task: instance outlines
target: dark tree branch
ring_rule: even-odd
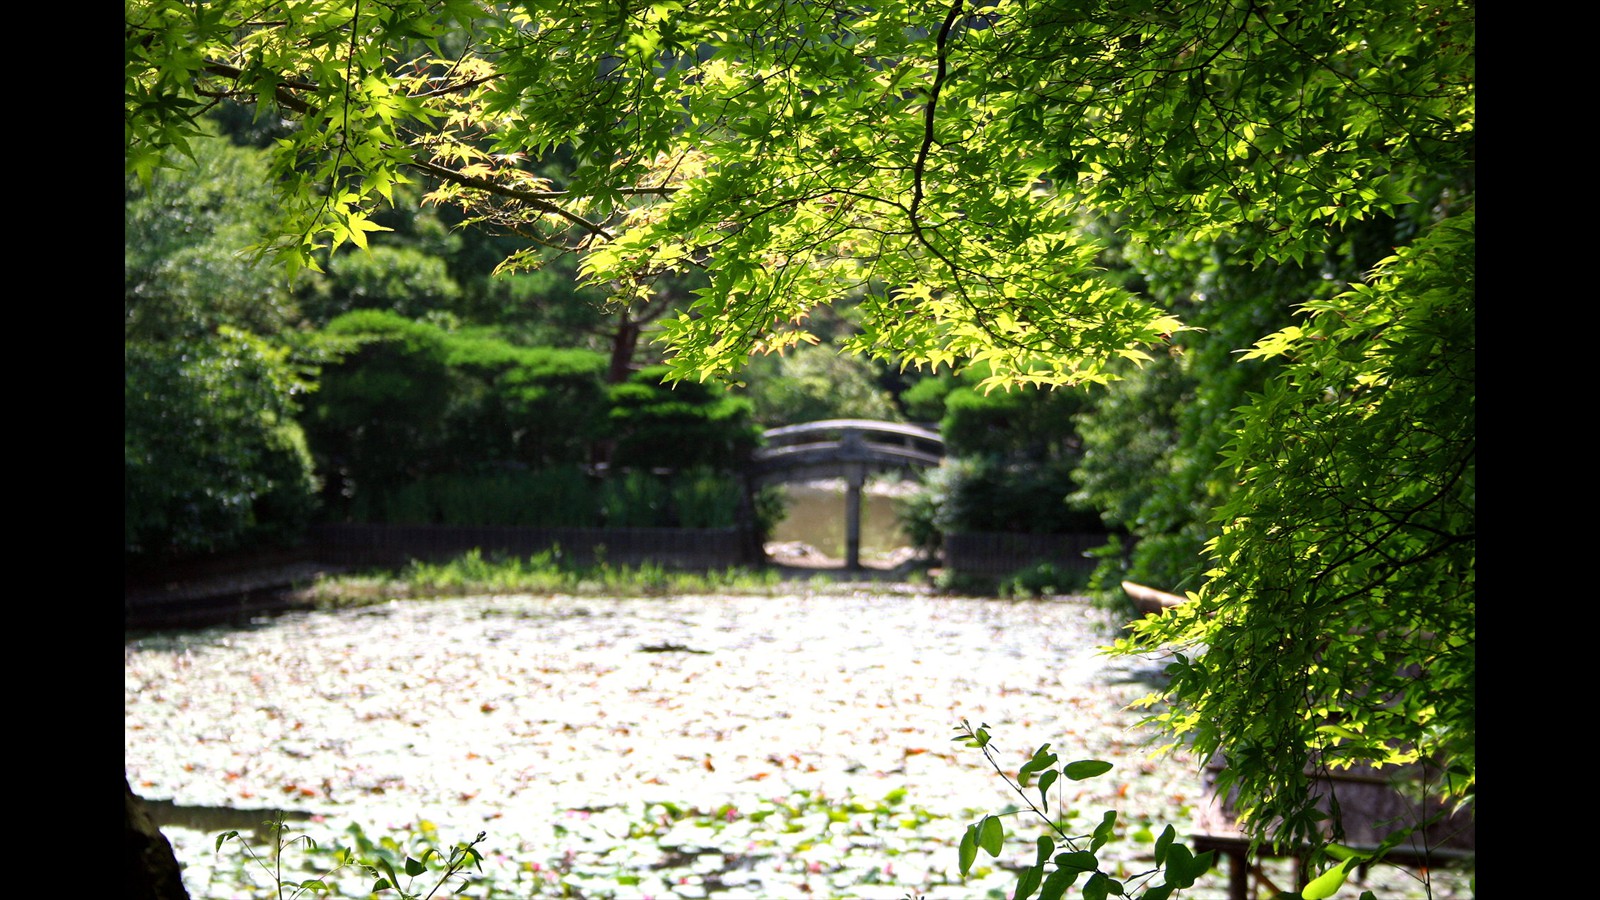
[[[304,115],[309,114],[313,111],[312,107],[293,93],[293,91],[315,92],[317,88],[316,84],[290,79],[277,82],[273,99],[279,106]],[[238,82],[243,75],[243,70],[234,66],[216,62],[207,64],[204,71]],[[232,92],[223,96],[233,96],[238,92]]]
[[[524,203],[540,211],[563,218],[591,234],[608,239],[614,236],[602,225],[591,221],[551,201],[552,197],[566,196],[565,192],[553,193],[524,191],[502,185],[485,178],[469,175],[429,162],[413,161],[411,165],[442,180],[475,190]]]
[[[924,111],[924,137],[913,165],[913,196],[910,208],[910,215],[915,228],[919,209],[923,196],[923,181],[926,163],[934,139],[936,110],[940,92],[947,73],[947,43],[950,33],[963,5],[963,0],[954,0],[936,40],[936,57],[937,67],[934,81],[929,91],[929,98]]]

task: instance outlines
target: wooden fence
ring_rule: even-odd
[[[484,554],[523,557],[559,548],[563,559],[585,566],[601,561],[632,566],[647,562],[680,569],[715,569],[760,563],[759,550],[741,529],[619,528],[546,528],[494,526],[328,524],[312,527],[307,543],[318,562],[351,567],[403,565],[412,559],[442,563],[477,548]],[[1097,562],[1087,553],[1106,544],[1107,536],[1099,533],[1046,535],[1019,533],[958,533],[944,537],[944,566],[964,574],[999,578],[1042,562],[1087,573]]]
[[[947,534],[943,541],[944,564],[946,568],[965,574],[989,577],[1002,577],[1034,565],[1047,562],[1062,568],[1092,571],[1098,560],[1087,555],[1090,551],[1105,545],[1109,537],[1102,533],[1045,534],[977,532]]]

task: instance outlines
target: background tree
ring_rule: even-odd
[[[1122,579],[1182,592],[1199,586],[1209,565],[1202,554],[1206,543],[1216,532],[1212,511],[1232,493],[1235,482],[1221,467],[1221,449],[1232,430],[1234,412],[1258,392],[1273,366],[1262,360],[1241,360],[1241,352],[1260,336],[1292,322],[1294,306],[1314,297],[1328,298],[1349,285],[1376,257],[1357,263],[1333,240],[1317,266],[1270,262],[1252,266],[1239,239],[1223,237],[1207,242],[1179,242],[1157,247],[1138,245],[1120,247],[1115,264],[1127,268],[1142,289],[1182,315],[1194,328],[1174,336],[1168,351],[1141,367],[1128,366],[1120,379],[1094,391],[1076,421],[1084,442],[1075,501],[1099,510],[1106,524],[1127,537],[1126,553],[1106,553],[1096,580],[1118,598]]]
[[[675,469],[706,467],[735,471],[747,461],[761,439],[747,399],[730,396],[718,386],[697,383],[663,384],[667,370],[659,366],[641,370],[623,384],[609,386],[608,463],[622,467],[664,466]]]
[[[976,366],[957,375],[946,372],[920,380],[905,391],[901,398],[911,416],[936,420],[945,444],[945,461],[923,477],[923,486],[903,502],[901,513],[907,532],[919,548],[929,553],[941,548],[946,534],[984,532],[1055,534],[1103,531],[1098,512],[1071,499],[1077,487],[1075,472],[1083,457],[1074,419],[1088,401],[1083,391],[1060,390],[982,391],[979,387],[987,375],[986,367]]]
[[[285,351],[251,335],[225,327],[213,337],[158,342],[130,342],[125,345],[125,558],[130,568],[142,568],[252,546],[293,544],[315,511],[316,483],[303,433],[295,418],[302,384]]]
[[[551,469],[574,469],[588,462],[606,427],[605,355],[592,350],[519,347],[483,331],[448,329],[383,310],[363,310],[338,317],[317,335],[317,347],[328,359],[322,369],[322,387],[308,411],[308,432],[329,486],[325,501],[332,516],[360,521],[433,521],[443,510],[430,514],[403,500],[417,485],[442,477],[459,478]]]
[[[125,229],[139,238],[125,242],[125,563],[134,570],[246,547],[292,544],[315,510],[316,483],[306,442],[296,417],[311,381],[285,345],[266,336],[287,328],[298,317],[294,299],[283,272],[252,265],[245,247],[267,239],[272,202],[261,154],[209,137],[193,141],[194,171],[185,175],[162,173],[143,183],[129,176],[125,196]]]
[[[832,345],[802,345],[782,354],[755,358],[741,376],[748,386],[744,393],[753,404],[755,417],[765,426],[771,427],[837,418],[859,418],[896,422],[904,420],[892,394],[879,383],[880,368],[862,357],[842,354]]]
[[[275,204],[264,155],[205,133],[191,141],[192,166],[182,173],[162,171],[144,182],[128,174],[125,181],[124,234],[137,237],[125,241],[125,335],[128,340],[153,341],[207,336],[224,324],[263,336],[282,330],[299,319],[299,308],[283,270],[255,264],[247,248],[270,240]]]
[[[746,400],[702,384],[662,385],[662,369],[646,370],[620,385],[607,384],[609,357],[597,350],[518,346],[477,328],[452,330],[387,311],[363,310],[342,315],[313,336],[312,346],[324,359],[320,388],[307,411],[307,431],[328,485],[323,499],[329,516],[337,520],[404,523],[600,525],[601,486],[591,469],[683,472],[690,479],[730,480],[760,439]],[[662,516],[638,515],[634,525],[664,526],[671,511],[654,501]],[[639,488],[670,494],[666,484]],[[569,506],[566,518],[547,507]]]
[[[1284,840],[1316,840],[1320,817],[1302,801],[1314,772],[1358,764],[1396,766],[1424,763],[1428,790],[1459,803],[1475,795],[1475,364],[1460,348],[1474,346],[1474,213],[1468,210],[1382,264],[1373,280],[1327,301],[1310,303],[1308,318],[1260,341],[1251,356],[1287,358],[1288,364],[1240,414],[1224,455],[1241,487],[1214,514],[1220,530],[1207,549],[1216,566],[1192,602],[1165,617],[1141,623],[1122,649],[1131,652],[1171,646],[1184,651],[1168,669],[1174,680],[1154,721],[1191,740],[1200,753],[1224,752],[1229,762],[1218,789],[1239,788],[1247,825],[1271,824]]]

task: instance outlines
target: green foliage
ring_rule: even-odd
[[[315,508],[316,485],[304,435],[294,416],[313,381],[291,361],[283,342],[255,336],[280,331],[297,315],[284,273],[255,264],[243,249],[270,234],[273,200],[261,155],[204,133],[192,141],[193,170],[180,176],[160,172],[146,181],[127,178],[125,204],[125,562],[141,566],[296,539]]]
[[[702,466],[660,475],[638,470],[629,470],[615,473],[601,483],[599,518],[602,524],[612,527],[732,528],[740,523],[740,508],[744,500],[744,485],[738,474]],[[763,534],[770,530],[770,525],[757,524]]]
[[[288,544],[298,537],[314,510],[316,485],[303,433],[294,417],[306,382],[288,360],[288,350],[246,333],[226,328],[210,339],[125,343],[125,557],[131,564],[144,565],[275,542]]]
[[[707,467],[728,470],[738,469],[757,446],[761,431],[754,421],[750,401],[729,395],[720,385],[688,382],[664,385],[665,367],[648,367],[632,375],[626,383],[609,387],[609,434],[613,447],[610,460],[614,466],[680,469]]]
[[[896,422],[903,420],[891,396],[877,382],[877,371],[870,362],[857,356],[842,355],[832,346],[799,345],[784,354],[757,358],[741,375],[748,384],[746,396],[753,402],[755,419],[768,428],[831,419],[856,418]]]
[[[454,278],[462,285],[463,298],[453,306],[467,321],[492,327],[511,341],[528,346],[556,346],[596,351],[609,351],[617,314],[606,302],[613,298],[607,286],[582,285],[577,279],[575,258],[548,249],[531,271],[495,271],[506,255],[524,244],[499,239],[482,229],[468,228],[460,232],[465,244],[462,252],[448,257]]]
[[[1080,890],[1085,900],[1104,900],[1107,896],[1164,900],[1191,886],[1214,866],[1214,853],[1210,850],[1195,857],[1182,842],[1177,842],[1175,829],[1169,824],[1153,842],[1153,869],[1117,877],[1102,868],[1099,852],[1117,837],[1117,811],[1107,810],[1089,834],[1072,835],[1067,830],[1068,819],[1058,795],[1056,816],[1050,815],[1050,789],[1056,785],[1098,777],[1112,770],[1112,763],[1088,758],[1063,764],[1047,743],[1039,747],[1019,768],[1015,780],[1006,774],[997,760],[987,724],[974,727],[964,718],[953,740],[980,751],[996,773],[1026,805],[1026,811],[1043,822],[1045,832],[1037,837],[1034,863],[1021,869],[1013,900],[1028,900],[1037,892],[1039,900],[1059,900],[1086,875]],[[958,846],[959,872],[965,877],[973,868],[979,849],[999,858],[1007,836],[1003,817],[988,814],[967,828]],[[1030,787],[1035,789],[1039,802],[1034,802]]]
[[[744,485],[739,477],[706,468],[699,468],[676,474],[671,481],[671,499],[679,526],[687,528],[727,528],[737,525],[740,505],[744,502]],[[769,534],[777,519],[761,516],[761,501],[756,501],[757,513],[757,528],[762,535]]]
[[[526,557],[485,556],[477,549],[445,563],[414,561],[395,576],[379,576],[382,588],[374,593],[369,584],[371,577],[335,579],[318,587],[317,603],[327,606],[349,606],[372,600],[384,602],[398,593],[410,597],[447,597],[475,593],[550,593],[631,596],[678,595],[736,590],[770,594],[784,587],[778,572],[771,570],[669,571],[658,565],[624,566],[601,560],[591,564],[578,564],[559,547]]]
[[[940,517],[943,506],[944,493],[934,484],[930,484],[930,479],[940,479],[944,470],[942,466],[924,475],[923,487],[900,499],[895,506],[898,523],[913,547],[925,556],[934,556],[942,546],[946,524]]]
[[[324,469],[337,479],[329,501],[343,516],[356,521],[477,524],[663,527],[687,520],[723,528],[735,523],[742,490],[731,474],[760,439],[747,402],[705,385],[662,386],[659,371],[641,373],[623,385],[604,387],[605,357],[588,351],[517,347],[479,331],[450,331],[387,311],[363,310],[337,317],[321,333],[321,347],[334,359],[323,368],[322,389],[309,416],[312,444]],[[612,446],[612,474],[597,481],[579,471],[605,440]],[[678,472],[670,480],[652,469]]]
[[[451,309],[462,294],[462,290],[449,273],[445,259],[413,247],[393,247],[385,245],[371,247],[368,252],[343,252],[328,264],[323,294],[315,304],[305,304],[318,322],[325,322],[343,313],[358,309],[374,308],[389,310],[407,318],[422,319],[430,313]]]
[[[736,475],[704,468],[664,475],[628,469],[601,480],[577,466],[551,467],[541,469],[439,474],[408,482],[378,497],[358,495],[348,508],[351,521],[422,524],[515,526],[543,528],[582,527],[653,528],[731,528],[739,524],[739,510],[743,500],[743,484]]]
[[[447,362],[447,338],[439,329],[379,311],[361,311],[334,320],[324,331],[323,347],[334,359],[323,367],[321,389],[307,412],[306,430],[327,485],[324,501],[336,516],[346,515],[346,507],[359,498],[367,516],[383,517],[384,498],[404,484],[439,471],[437,462],[448,440],[444,422],[455,388]]]
[[[810,342],[812,314],[832,302],[857,305],[845,349],[905,366],[984,368],[984,386],[1103,384],[1180,346],[1188,312],[1106,262],[1108,221],[1134,247],[1214,246],[1251,263],[1313,268],[1329,250],[1353,266],[1416,247],[1336,299],[1307,290],[1309,321],[1275,333],[1255,354],[1285,361],[1264,388],[1246,387],[1237,436],[1221,451],[1232,486],[1210,484],[1214,430],[1185,437],[1185,417],[1226,418],[1233,406],[1157,398],[1158,428],[1176,435],[1137,449],[1177,485],[1167,497],[1110,484],[1119,518],[1182,547],[1203,536],[1184,504],[1221,504],[1197,611],[1158,620],[1142,637],[1208,647],[1179,666],[1163,728],[1228,751],[1246,809],[1286,812],[1288,833],[1302,833],[1300,766],[1307,755],[1438,753],[1471,784],[1471,642],[1472,624],[1471,435],[1471,225],[1475,159],[1475,25],[1472,5],[1458,1],[1175,7],[1052,0],[933,10],[901,0],[849,8],[812,4],[627,5],[603,0],[487,7],[462,0],[400,0],[375,6],[308,0],[261,4],[134,0],[125,8],[125,170],[149,186],[160,168],[194,156],[202,108],[226,97],[300,124],[272,147],[270,178],[280,197],[273,251],[292,270],[385,230],[378,211],[410,177],[428,177],[433,201],[461,206],[465,218],[528,238],[505,265],[518,271],[545,259],[546,244],[578,250],[585,282],[612,291],[625,312],[656,285],[698,272],[693,299],[658,331],[671,357],[664,374],[688,388],[737,369],[751,355]],[[643,452],[668,410],[631,383],[619,396],[618,464],[661,465]],[[656,445],[711,456],[664,463],[726,465],[741,428],[729,427],[704,444]],[[1397,220],[1376,255],[1344,245],[1367,222]],[[1335,711],[1352,739],[1315,731]],[[709,404],[694,413],[659,433],[683,437]],[[1225,356],[1259,336],[1207,348]],[[560,154],[572,165],[558,174],[543,167]],[[1362,698],[1405,697],[1390,707]]]
[[[1044,463],[1012,462],[995,456],[947,458],[940,466],[924,475],[922,488],[903,505],[900,516],[912,538],[925,548],[938,545],[941,535],[954,532],[1007,532],[1049,534],[1102,531],[1097,514],[1070,506],[1067,498],[1074,486],[1071,460]]]
[[[942,372],[925,376],[916,380],[900,393],[898,399],[908,419],[915,422],[939,422],[945,415],[945,397],[960,384],[957,378],[947,372]]]
[[[940,428],[948,453],[955,456],[998,456],[1016,460],[1039,461],[1076,460],[1079,444],[1074,418],[1085,405],[1085,394],[1076,391],[1023,389],[985,392],[973,386],[982,376],[973,374],[945,393]]]
[[[382,507],[369,503],[364,495],[357,497],[350,514],[351,520],[405,524],[490,525],[537,527],[594,527],[600,524],[599,488],[593,478],[576,466],[566,466],[527,471],[507,470],[484,473],[446,473],[407,483],[382,496]]]
[[[1077,392],[1028,389],[983,392],[978,386],[986,376],[983,366],[961,376],[939,376],[923,380],[910,393],[909,407],[928,413],[938,410],[947,455],[944,464],[924,476],[922,488],[902,505],[900,515],[905,528],[918,547],[931,552],[940,546],[943,534],[954,532],[1070,533],[1102,531],[1099,516],[1086,506],[1069,501],[1078,486],[1074,474],[1080,455],[1074,417],[1084,404],[1084,396]]]
[[[287,277],[280,269],[258,264],[246,248],[270,238],[274,215],[274,200],[263,154],[206,134],[192,142],[194,161],[189,172],[156,174],[146,183],[128,175],[125,185],[125,335],[128,340],[163,341],[203,339],[224,325],[267,336],[293,323],[299,314]]]
[[[370,884],[369,897],[393,891],[398,900],[427,900],[455,879],[465,884],[470,878],[464,874],[469,868],[481,871],[482,853],[476,848],[487,836],[481,831],[472,842],[459,842],[445,850],[438,845],[436,828],[424,821],[420,835],[410,836],[416,856],[406,853],[395,839],[387,836],[374,842],[357,824],[347,829],[353,840],[353,847],[333,849],[330,860],[324,860],[329,852],[320,850],[315,840],[306,835],[290,836],[287,825],[280,820],[269,824],[273,843],[265,859],[236,831],[221,832],[214,841],[217,852],[230,841],[237,842],[248,861],[268,877],[279,900],[294,900],[309,896],[337,895],[342,872],[361,873]],[[285,852],[299,845],[307,864],[312,867],[314,877],[293,881],[298,865],[285,859]]]
[[[1201,754],[1222,750],[1230,760],[1219,789],[1239,788],[1243,817],[1258,826],[1273,824],[1284,839],[1315,839],[1318,817],[1306,792],[1308,772],[1361,762],[1388,767],[1426,760],[1445,769],[1444,793],[1459,802],[1473,797],[1475,784],[1475,424],[1474,215],[1470,212],[1446,221],[1381,265],[1370,281],[1332,299],[1307,304],[1305,320],[1259,341],[1251,355],[1285,358],[1285,367],[1242,412],[1226,458],[1241,486],[1215,514],[1221,532],[1207,548],[1214,565],[1194,602],[1139,624],[1118,649],[1132,654],[1162,645],[1185,649],[1168,668],[1173,679],[1151,721],[1190,740]]]
[[[433,823],[423,820],[392,836],[372,833],[354,823],[320,842],[304,834],[291,837],[274,823],[278,851],[260,852],[235,831],[218,836],[218,850],[237,845],[242,868],[213,879],[214,896],[304,898],[315,896],[421,900],[429,895],[509,900],[549,897],[627,898],[653,895],[656,891],[686,892],[685,871],[704,875],[705,887],[712,895],[736,888],[718,880],[757,866],[809,874],[818,882],[852,885],[857,893],[882,892],[902,878],[894,871],[907,834],[925,833],[946,817],[909,801],[905,789],[892,789],[879,796],[799,788],[715,805],[691,799],[635,798],[583,813],[587,828],[570,827],[575,811],[551,817],[547,825],[554,841],[512,857],[477,850],[482,841],[446,843]],[[641,864],[640,855],[676,851],[687,839],[694,844],[662,871]],[[686,866],[695,845],[726,847],[713,865]],[[950,884],[941,867],[923,876],[936,884]],[[869,854],[871,848],[888,849],[888,858],[872,863]],[[572,849],[598,837],[601,845],[577,853]]]
[[[563,467],[588,462],[604,428],[605,396],[601,380],[606,362],[601,355],[590,351],[542,347],[517,347],[475,329],[449,333],[446,362],[462,387],[455,396],[444,423],[447,440],[443,451],[457,468],[506,467]]]
[[[604,481],[601,494],[602,520],[614,527],[647,527],[670,519],[670,494],[668,485],[662,479],[644,471],[630,470],[616,473]]]
[[[1062,594],[1078,593],[1088,584],[1089,574],[1081,569],[1062,567],[1050,562],[1040,562],[1001,578],[997,587],[999,596],[1024,599]]]
[[[1136,246],[1122,247],[1118,265],[1130,266],[1151,292],[1197,327],[1174,337],[1170,351],[1098,392],[1077,419],[1084,450],[1074,475],[1080,485],[1075,501],[1099,510],[1106,524],[1133,537],[1129,554],[1107,556],[1100,578],[1120,597],[1119,583],[1124,579],[1180,591],[1197,586],[1206,567],[1201,555],[1205,542],[1215,534],[1210,513],[1233,489],[1233,480],[1220,470],[1221,448],[1231,432],[1233,414],[1264,381],[1272,367],[1264,360],[1240,360],[1240,353],[1261,335],[1290,323],[1291,306],[1314,296],[1330,296],[1355,273],[1342,270],[1352,265],[1330,249],[1328,264],[1318,270],[1287,264],[1247,265],[1240,240],[1227,238],[1201,244],[1187,243],[1156,249]]]
[[[998,3],[969,16],[957,3],[942,22],[904,1],[846,12],[787,6],[775,32],[764,8],[627,8],[600,1],[501,8],[412,0],[353,10],[324,0],[288,0],[267,20],[251,4],[219,3],[199,13],[177,0],[138,0],[126,10],[125,124],[128,171],[145,178],[189,151],[205,99],[226,95],[303,125],[274,146],[274,177],[282,192],[281,260],[314,267],[317,254],[382,231],[373,213],[419,170],[440,181],[439,200],[466,204],[469,216],[555,238],[574,228],[588,237],[583,272],[596,283],[628,284],[703,265],[709,280],[688,312],[665,329],[679,376],[734,369],[752,351],[805,340],[804,321],[815,306],[862,295],[857,351],[920,362],[989,361],[997,378],[1048,383],[1102,381],[1112,360],[1145,357],[1179,322],[1095,271],[1096,242],[1064,214],[1083,207],[1122,212],[1157,243],[1189,235],[1250,234],[1253,258],[1304,259],[1319,248],[1322,232],[1410,203],[1429,173],[1470,164],[1475,134],[1472,8],[1451,2],[1285,11],[1261,6],[1155,12],[1123,6]],[[559,188],[521,161],[567,147],[575,166]],[[478,41],[450,54],[438,42],[459,27]]]
[[[342,515],[368,521],[413,521],[423,514],[452,519],[462,504],[487,502],[485,514],[497,519],[530,490],[536,495],[545,489],[531,483],[499,501],[484,492],[497,479],[508,486],[521,469],[563,469],[586,462],[604,427],[603,356],[589,351],[517,347],[477,331],[453,332],[386,311],[362,310],[335,318],[320,334],[320,345],[332,360],[323,367],[322,389],[308,413],[308,432],[321,469],[329,478],[328,504]],[[453,501],[444,499],[442,479],[452,479],[470,495]],[[452,503],[457,510],[443,510],[441,503]]]

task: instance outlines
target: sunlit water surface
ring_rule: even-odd
[[[259,623],[143,637],[126,644],[126,773],[140,795],[191,808],[283,809],[314,817],[290,823],[325,845],[338,844],[352,822],[369,834],[405,834],[427,820],[447,843],[488,832],[486,870],[460,897],[869,897],[1004,897],[1016,878],[986,857],[965,883],[956,873],[956,843],[968,822],[1017,800],[977,751],[950,741],[961,718],[990,725],[1001,762],[1012,771],[1046,741],[1063,759],[1102,758],[1118,764],[1109,776],[1061,786],[1051,799],[1093,826],[1108,807],[1121,811],[1124,835],[1169,821],[1184,833],[1199,793],[1196,765],[1182,753],[1152,761],[1128,704],[1147,692],[1159,662],[1108,661],[1095,652],[1111,636],[1100,613],[1076,599],[1022,602],[878,595],[608,599],[527,596],[402,602],[356,611],[290,614]],[[168,827],[194,898],[263,897],[261,876],[240,881],[233,844],[215,852],[216,822]],[[1036,822],[1014,818],[1019,835],[1001,859],[1031,862]],[[1125,839],[1110,848],[1136,872],[1149,846]],[[347,878],[335,888],[362,897],[370,883]]]

